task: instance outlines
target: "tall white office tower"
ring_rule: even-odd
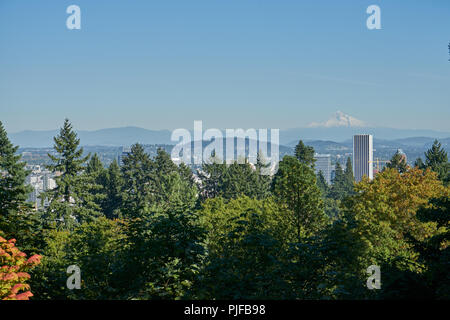
[[[354,177],[357,182],[361,181],[363,176],[366,175],[369,179],[373,179],[373,136],[368,134],[362,134],[360,135],[354,135],[353,140],[353,169]]]

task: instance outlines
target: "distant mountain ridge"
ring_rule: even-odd
[[[77,132],[81,145],[92,146],[129,146],[135,143],[148,144],[175,144],[170,139],[172,133],[168,130],[150,130],[142,128],[129,126],[131,127],[110,128],[91,131],[85,131],[81,130]],[[40,148],[51,147],[53,144],[53,137],[59,133],[59,130],[39,131],[32,131],[28,130],[9,135],[12,142],[21,147],[29,147]]]
[[[409,130],[386,128],[368,128],[340,127],[320,128],[300,128],[284,130],[280,130],[280,145],[294,146],[300,139],[305,140],[315,140],[339,142],[344,142],[350,140],[354,134],[368,133],[374,135],[374,139],[396,141],[403,144],[413,144],[419,146],[428,143],[436,138],[440,140],[446,138],[450,138],[450,133],[428,130]],[[81,145],[92,146],[129,146],[135,143],[148,144],[177,144],[171,140],[171,131],[167,130],[151,130],[135,127],[122,127],[120,128],[112,128],[93,131],[77,131],[79,137],[81,141]],[[53,137],[59,133],[59,130],[39,131],[32,131],[28,130],[8,135],[13,143],[13,144],[29,148],[43,148],[53,146]]]

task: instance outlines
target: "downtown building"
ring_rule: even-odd
[[[44,192],[56,188],[55,176],[60,175],[60,173],[58,172],[54,174],[51,172],[40,167],[40,165],[27,165],[26,169],[30,171],[30,173],[26,178],[25,184],[32,187],[32,192],[28,195],[27,202],[31,203],[35,210],[42,208],[46,208],[49,204],[48,199],[44,199],[43,203],[40,195]]]
[[[360,182],[363,176],[367,176],[371,181],[373,178],[373,136],[368,134],[363,134],[359,135],[353,135],[353,169],[354,177],[356,182]]]
[[[331,164],[331,155],[329,154],[317,154],[317,152],[314,156],[314,159],[316,159],[315,164],[315,172],[317,176],[321,171],[325,179],[328,184],[331,184],[332,165]]]
[[[128,157],[131,152],[131,147],[122,147],[122,151],[119,155],[117,161],[118,159],[118,165],[121,166],[124,164],[123,161],[126,157]]]

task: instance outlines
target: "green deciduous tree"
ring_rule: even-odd
[[[132,289],[130,286],[131,278],[128,267],[126,253],[129,247],[126,235],[126,224],[119,220],[111,220],[104,217],[100,217],[92,221],[76,225],[71,231],[65,230],[46,230],[46,243],[43,253],[42,263],[33,272],[32,285],[36,287],[36,298],[56,300],[65,299],[124,299],[128,297]],[[66,286],[67,280],[70,274],[67,274],[67,267],[74,265],[81,269],[81,290],[69,290]]]
[[[427,205],[430,199],[443,196],[446,192],[441,182],[436,178],[436,174],[429,170],[425,172],[415,167],[401,175],[396,169],[388,169],[377,175],[373,182],[366,179],[362,180],[356,187],[356,194],[346,200],[343,205],[343,211],[345,216],[352,216],[356,224],[353,232],[365,243],[365,252],[363,256],[367,259],[367,263],[381,265],[386,262],[396,261],[395,266],[403,270],[408,270],[419,273],[423,271],[424,266],[418,261],[419,253],[413,248],[412,241],[422,242],[437,232],[436,224],[432,222],[422,222],[416,216],[418,209]]]
[[[220,249],[222,246],[220,239],[228,234],[236,225],[236,221],[244,219],[241,214],[249,210],[258,215],[266,229],[266,231],[270,233],[281,242],[287,243],[292,237],[292,230],[288,227],[286,218],[287,218],[286,210],[281,206],[271,197],[259,200],[244,196],[235,199],[227,200],[221,197],[209,199],[202,203],[202,207],[199,212],[200,223],[207,232],[207,236],[208,252],[220,255]]]
[[[221,181],[224,174],[227,168],[222,159],[218,158],[214,151],[212,155],[207,162],[203,164],[201,169],[197,171],[197,173],[201,181],[200,188],[200,199],[203,200],[211,198],[218,197],[221,193]]]
[[[104,217],[100,217],[96,220],[79,225],[71,232],[69,240],[66,247],[66,259],[71,265],[75,265],[79,267],[82,273],[82,282],[80,290],[66,290],[68,298],[77,300],[84,299],[94,300],[117,299],[125,298],[129,293],[129,289],[130,276],[126,267],[126,251],[128,248],[128,243],[123,222],[119,220],[111,220]]]
[[[186,295],[200,269],[205,253],[203,245],[204,232],[197,222],[197,215],[192,209],[185,206],[173,206],[164,211],[160,209],[129,221],[130,229],[129,235],[130,245],[129,254],[127,258],[128,268],[128,273],[135,275],[130,280],[132,290],[129,298],[146,299],[179,299]]]
[[[266,224],[266,219],[261,217],[251,209],[245,210],[231,218],[228,232],[218,234],[217,241],[221,249],[210,252],[208,262],[203,269],[190,293],[190,297],[205,299],[279,299],[292,297],[289,285],[285,279],[282,256],[283,255],[282,244],[273,236]]]
[[[66,282],[68,276],[66,272],[68,266],[74,263],[67,258],[67,250],[70,239],[70,231],[66,230],[48,229],[45,232],[45,244],[43,247],[41,264],[32,272],[31,285],[34,289],[35,293],[35,298],[39,300],[62,300],[68,298],[68,290],[66,286]]]

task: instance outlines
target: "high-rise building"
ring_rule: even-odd
[[[357,182],[361,181],[364,175],[368,177],[369,179],[373,179],[373,136],[368,134],[362,134],[360,135],[354,135],[353,140],[353,170],[355,181]]]
[[[122,149],[122,153],[120,155],[119,153],[118,160],[118,165],[121,166],[123,165],[123,159],[128,156],[131,152],[131,148],[127,147],[123,147]]]
[[[55,188],[56,188],[56,182],[52,177],[50,173],[45,173],[42,178],[43,182],[43,189],[44,191],[51,190]]]
[[[325,179],[328,184],[331,184],[331,173],[332,169],[331,162],[331,155],[329,154],[315,154],[314,157],[316,159],[315,166],[315,172],[317,175],[321,171]]]

